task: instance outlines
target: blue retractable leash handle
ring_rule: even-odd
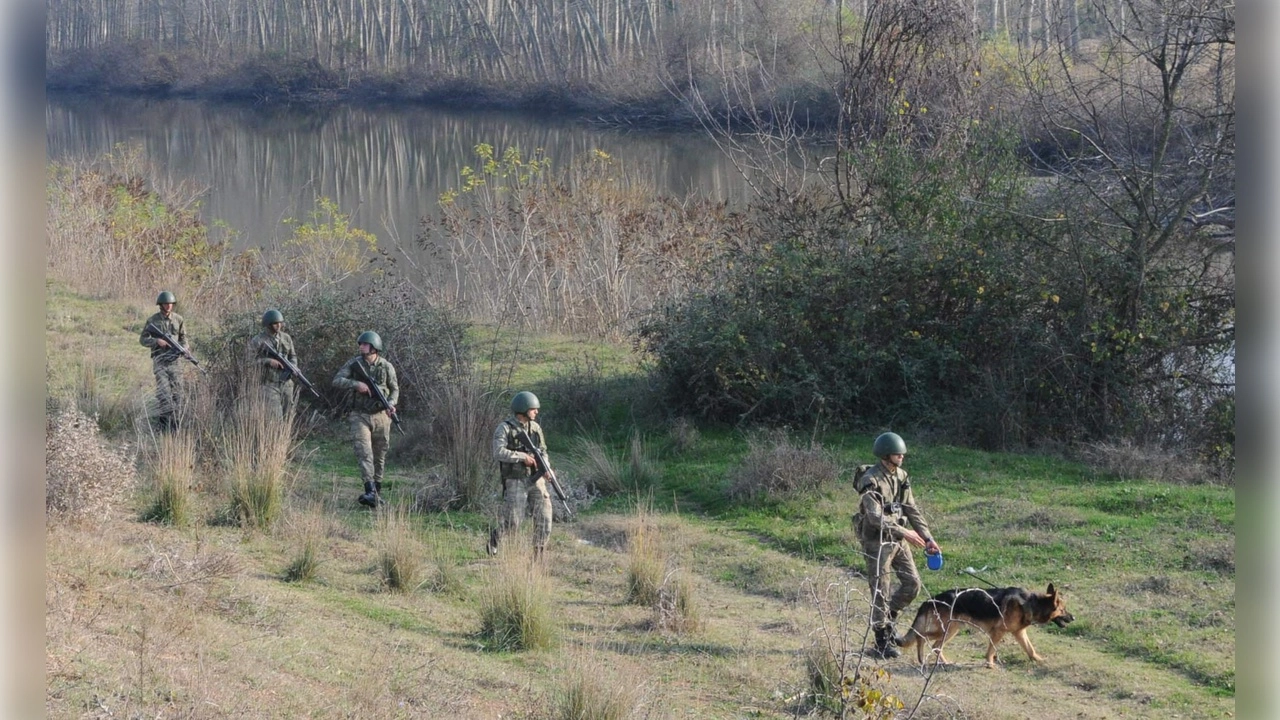
[[[942,569],[944,563],[942,553],[938,552],[933,554],[927,554],[927,566],[929,570],[936,571]]]

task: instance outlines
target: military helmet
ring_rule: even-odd
[[[526,391],[521,391],[514,396],[511,402],[511,408],[514,414],[526,414],[528,410],[540,408],[540,404],[538,398],[532,392]]]
[[[357,338],[357,344],[368,343],[376,352],[382,352],[383,348],[382,341],[378,333],[371,331],[365,331]]]
[[[157,305],[170,304],[176,304],[176,297],[171,291],[166,290],[159,293],[156,302]]]
[[[875,439],[873,449],[873,454],[880,459],[892,454],[906,454],[907,451],[905,442],[902,437],[895,433],[891,432],[887,432],[880,435]]]
[[[262,317],[262,323],[265,327],[275,323],[283,323],[284,319],[282,313],[276,309],[268,309]]]

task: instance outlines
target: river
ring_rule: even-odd
[[[285,218],[306,218],[320,196],[331,198],[360,227],[382,239],[397,238],[406,244],[416,236],[421,219],[433,213],[442,190],[457,187],[461,167],[476,164],[475,145],[486,142],[500,150],[514,146],[526,154],[539,147],[558,167],[584,153],[602,149],[652,183],[657,192],[681,195],[694,193],[735,202],[746,199],[749,191],[738,173],[710,140],[696,133],[636,133],[597,128],[568,120],[504,112],[451,110],[413,106],[357,107],[346,105],[327,107],[257,106],[216,103],[194,100],[50,95],[46,103],[46,148],[50,161],[90,160],[102,157],[124,143],[142,148],[147,158],[171,181],[185,181],[203,189],[200,209],[206,222],[224,222],[238,234],[238,246],[270,246],[290,233]]]

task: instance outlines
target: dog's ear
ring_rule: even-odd
[[[1047,589],[1046,594],[1050,596],[1055,596],[1056,592],[1053,582],[1049,582]]]

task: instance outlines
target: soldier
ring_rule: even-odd
[[[398,381],[394,367],[380,355],[383,349],[382,339],[375,331],[365,331],[357,339],[360,354],[347,362],[333,378],[332,384],[336,387],[353,391],[352,404],[349,421],[355,455],[361,470],[363,490],[357,501],[363,505],[376,508],[382,501],[380,494],[386,455],[389,448],[391,426],[399,393]],[[368,381],[375,385],[390,407],[385,407]]]
[[[536,559],[541,559],[551,532],[553,510],[545,475],[529,483],[536,470],[537,460],[525,450],[516,435],[517,429],[524,429],[534,444],[546,454],[545,434],[536,419],[540,409],[539,399],[531,392],[523,391],[516,394],[511,401],[512,415],[495,428],[492,445],[494,458],[498,462],[503,489],[504,511],[499,528],[492,529],[486,551],[492,555],[497,553],[499,538],[501,534],[518,528],[528,505],[532,508],[535,531],[534,543]]]
[[[294,344],[290,335],[283,331],[284,319],[280,310],[268,309],[262,317],[263,331],[249,340],[249,350],[252,362],[261,368],[262,391],[266,406],[274,419],[291,418],[296,392],[292,373],[278,360],[270,356],[266,348],[272,349],[296,367],[298,362]]]
[[[172,348],[168,342],[158,337],[144,325],[139,344],[149,348],[156,383],[157,421],[161,430],[176,430],[184,391],[182,356],[178,348]],[[162,331],[185,347],[187,343],[183,317],[175,312],[176,298],[172,292],[166,290],[159,293],[156,301],[159,311],[148,318],[147,323]]]
[[[893,622],[902,609],[909,605],[919,592],[920,581],[910,546],[924,548],[927,554],[941,553],[940,547],[933,538],[923,514],[916,506],[907,473],[901,467],[906,454],[905,441],[895,433],[887,432],[876,438],[872,451],[881,460],[877,465],[861,467],[855,478],[855,486],[861,496],[859,510],[853,517],[854,528],[862,546],[867,565],[867,575],[872,595],[872,620],[876,641],[875,652],[882,658],[893,658],[900,654],[894,638]],[[890,571],[897,575],[898,589],[890,596]]]

